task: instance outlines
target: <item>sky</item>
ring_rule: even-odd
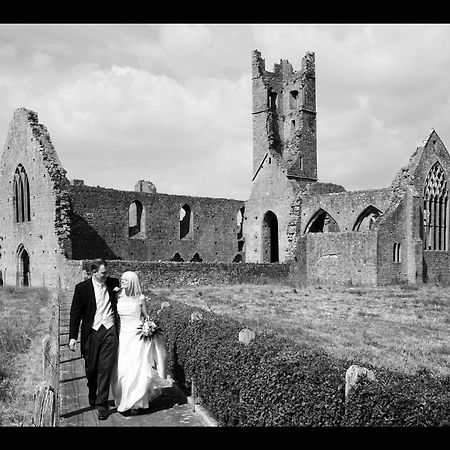
[[[132,191],[138,180],[150,180],[160,193],[245,200],[250,197],[252,184],[252,89],[251,72],[252,50],[259,50],[269,72],[283,59],[289,60],[295,70],[300,70],[302,58],[308,50],[315,53],[316,75],[318,181],[343,185],[348,191],[388,187],[401,167],[405,166],[416,149],[434,128],[446,146],[450,144],[450,24],[233,24],[184,23],[146,24],[73,24],[0,24],[0,143],[3,150],[14,110],[23,107],[33,110],[47,129],[68,179],[82,179],[88,185]]]

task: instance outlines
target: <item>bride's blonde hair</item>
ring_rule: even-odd
[[[142,292],[138,276],[135,272],[131,271],[127,271],[122,274],[122,278],[125,278],[129,283],[128,287],[125,290],[125,295],[133,297],[138,296],[143,293]]]

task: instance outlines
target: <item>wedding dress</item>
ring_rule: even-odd
[[[117,307],[120,318],[120,326],[119,343],[116,360],[113,369],[111,379],[111,393],[117,407],[117,411],[121,412],[132,409],[147,408],[150,401],[159,395],[162,387],[171,386],[166,378],[167,373],[165,344],[162,337],[157,336],[149,340],[141,339],[141,330],[137,328],[141,325],[140,315],[141,311],[140,303],[137,297],[127,297],[122,290],[119,295]]]

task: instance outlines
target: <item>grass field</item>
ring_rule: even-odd
[[[236,319],[254,330],[271,329],[295,341],[322,348],[334,356],[355,359],[361,364],[369,363],[404,373],[414,373],[424,368],[436,376],[450,376],[450,288],[434,286],[412,287],[404,286],[367,288],[330,288],[310,287],[301,289],[275,284],[258,286],[247,284],[242,285],[190,287],[175,289],[155,289],[151,291],[159,301],[163,298],[176,300]]]
[[[44,288],[28,288],[0,287],[0,426],[25,426],[30,425],[33,411],[33,396],[34,390],[41,380],[42,374],[42,350],[41,341],[48,329],[48,318],[51,312],[48,303],[49,292]]]

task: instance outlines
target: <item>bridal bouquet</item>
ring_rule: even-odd
[[[140,339],[144,339],[147,340],[152,338],[156,335],[161,333],[162,332],[161,328],[156,320],[150,320],[144,319],[144,320],[139,328],[140,329],[142,330],[141,334]]]

